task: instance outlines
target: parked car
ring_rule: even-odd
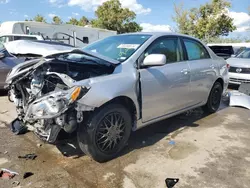
[[[250,83],[250,48],[246,48],[246,49],[235,57],[227,59],[227,63],[228,63],[230,67],[229,70],[229,83],[232,84],[239,85],[242,83]]]
[[[228,83],[228,71],[225,60],[217,56],[199,40],[188,36],[171,33],[134,33],[114,36],[109,37],[94,43],[81,50],[74,50],[66,52],[53,54],[43,58],[28,61],[13,68],[6,80],[10,93],[10,97],[14,102],[18,110],[18,118],[13,122],[34,131],[41,139],[54,143],[60,130],[70,133],[77,131],[78,143],[83,152],[93,157],[96,161],[103,162],[113,158],[125,147],[131,132],[153,123],[176,115],[197,107],[203,106],[208,113],[215,113],[219,107],[222,93],[226,91]]]
[[[233,54],[234,56],[234,51],[233,46],[209,46],[212,51],[218,56],[223,58],[226,59],[230,58]]]
[[[42,36],[38,35],[33,35],[17,34],[0,34],[0,43],[4,44],[5,43],[18,40],[44,40]]]
[[[17,40],[19,41],[14,41],[3,44],[0,44],[0,89],[4,89],[4,88],[6,77],[8,73],[12,68],[18,64],[31,59],[41,57],[51,53],[59,52],[60,51],[74,49],[73,46],[66,44],[62,44],[57,42],[45,41],[37,41]]]
[[[4,89],[4,88],[6,77],[8,73],[11,69],[12,68],[18,64],[18,63],[23,62],[24,62],[24,59],[19,59],[13,56],[5,49],[4,45],[0,44],[0,89]]]
[[[231,57],[235,57],[236,56],[240,53],[245,49],[247,48],[243,46],[237,46],[227,45],[229,46],[223,45],[210,45],[209,47],[216,55],[225,59],[225,60]]]

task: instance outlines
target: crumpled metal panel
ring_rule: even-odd
[[[55,53],[58,53],[64,51],[70,51],[74,49],[74,47],[67,46],[61,45],[50,44],[44,43],[40,43],[35,41],[23,40],[15,40],[17,41],[12,41],[4,44],[5,47],[8,52],[12,54],[20,54],[24,55],[27,54],[31,54],[45,56]]]
[[[249,109],[250,111],[250,96],[245,94],[238,91],[232,91],[230,92],[229,93],[230,101],[229,106],[239,107],[243,107]]]

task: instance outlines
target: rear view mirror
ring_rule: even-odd
[[[1,52],[0,53],[0,59],[3,59],[5,56],[5,54]]]
[[[152,54],[147,56],[146,56],[143,62],[143,66],[158,66],[165,65],[166,63],[166,56],[162,54]]]

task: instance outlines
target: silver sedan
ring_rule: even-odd
[[[6,81],[10,89],[10,94],[18,110],[18,119],[12,124],[25,126],[36,133],[42,139],[51,143],[55,142],[58,134],[61,129],[68,133],[77,132],[79,145],[83,152],[93,157],[96,161],[103,162],[111,159],[119,153],[127,143],[131,132],[153,123],[201,106],[209,113],[213,113],[218,110],[222,94],[226,91],[228,83],[228,70],[225,60],[217,56],[205,45],[199,40],[189,36],[172,33],[134,33],[108,37],[92,44],[81,50],[73,50],[57,54],[52,54],[39,60],[28,61],[13,68]]]
[[[238,85],[242,83],[250,83],[250,48],[246,48],[246,49],[235,57],[227,59],[227,62],[230,67],[229,70],[229,83]]]

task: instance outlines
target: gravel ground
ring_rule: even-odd
[[[36,188],[40,187],[53,188],[110,188],[114,187],[135,188],[160,188],[166,187],[165,182],[165,178],[180,178],[175,187],[184,188],[199,187],[218,188],[247,188],[250,184],[250,124],[249,111],[241,108],[230,108],[222,104],[219,112],[208,116],[203,114],[202,110],[198,109],[186,114],[181,115],[144,128],[132,134],[129,143],[119,157],[109,162],[101,164],[94,161],[80,152],[74,139],[68,139],[60,140],[57,145],[50,145],[39,140],[33,133],[17,136],[12,134],[8,127],[8,123],[15,118],[15,111],[13,105],[7,101],[7,97],[3,96],[0,99],[0,167],[9,169],[18,172],[20,175],[10,180],[4,180],[0,179],[0,187],[6,188],[11,187],[16,187],[11,183],[14,181],[20,181],[19,187],[29,187]],[[17,159],[19,155],[24,155],[29,153],[35,153],[39,156],[34,160]],[[23,180],[24,172],[31,172],[35,174]]]

